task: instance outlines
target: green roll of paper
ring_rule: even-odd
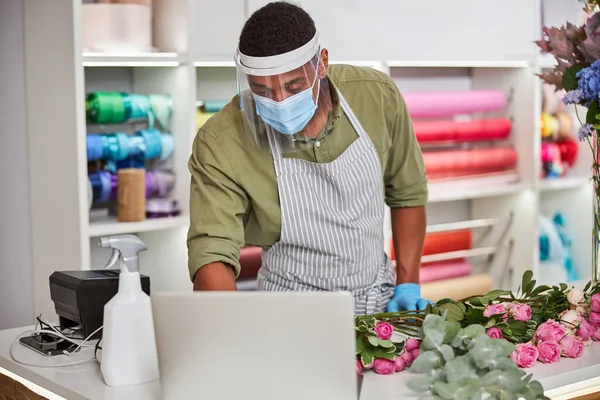
[[[155,118],[165,130],[169,125],[173,110],[173,103],[172,99],[169,95],[157,94],[152,94],[148,96],[150,100],[153,114]]]
[[[215,113],[220,111],[225,105],[229,103],[229,101],[223,100],[205,100],[203,105],[205,113]]]
[[[125,102],[122,93],[116,92],[95,92],[89,94],[86,98],[86,112],[89,121],[100,124],[109,123],[120,123],[125,121],[126,115],[126,111]]]

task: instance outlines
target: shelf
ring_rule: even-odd
[[[463,61],[445,61],[442,60],[438,61],[389,61],[384,64],[390,67],[421,67],[444,68],[526,68],[531,65],[526,61],[477,61],[473,60],[471,61],[467,60]]]
[[[429,182],[429,203],[434,203],[492,197],[515,194],[527,189],[529,186],[519,180],[517,174],[510,174],[501,176],[478,178],[440,182]]]
[[[82,65],[85,67],[176,67],[185,62],[185,58],[181,55],[177,53],[158,52],[154,53],[124,54],[100,53],[83,53],[82,58]]]
[[[540,182],[540,190],[545,191],[567,190],[572,189],[578,189],[586,186],[591,183],[589,177],[564,177],[566,178],[549,179],[545,179]]]
[[[235,62],[233,61],[196,61],[192,64],[196,67],[218,67],[216,68],[223,67],[235,67]]]
[[[189,226],[189,216],[179,216],[177,217],[155,219],[150,219],[140,222],[124,223],[118,222],[114,219],[90,222],[88,230],[88,237],[94,237],[121,234],[148,232],[164,230]]]
[[[557,64],[557,62],[553,55],[549,54],[542,54],[539,56],[538,63],[541,68],[543,68],[550,69],[555,67]]]

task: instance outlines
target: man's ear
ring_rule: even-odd
[[[326,49],[322,49],[321,52],[320,63],[319,67],[318,72],[319,79],[324,79],[327,75],[329,63],[328,60],[328,50]]]

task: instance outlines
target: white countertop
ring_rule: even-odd
[[[56,368],[44,368],[24,366],[14,361],[10,354],[10,348],[17,336],[32,328],[18,328],[10,330],[0,331],[0,372],[22,381],[30,381],[34,386],[27,384],[32,390],[37,391],[42,388],[40,395],[49,397],[48,392],[55,394],[54,399],[81,400],[133,400],[137,399],[160,400],[160,386],[158,382],[124,388],[110,388],[105,385],[97,361],[75,366]],[[562,359],[559,363],[552,365],[538,364],[530,370],[534,375],[534,379],[539,380],[545,388],[547,397],[565,399],[572,397],[575,393],[582,394],[592,388],[600,392],[600,343],[594,343],[585,350],[583,357],[576,359]],[[364,377],[360,400],[387,400],[416,397],[404,384],[416,376],[407,372],[398,373],[390,376],[378,375],[369,371]],[[14,348],[14,355],[19,361],[34,364],[54,365],[60,363],[92,358],[94,350],[86,349],[74,356],[57,356],[50,358],[39,355],[17,343]]]

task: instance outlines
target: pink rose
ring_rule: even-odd
[[[531,318],[531,309],[528,305],[519,303],[515,303],[510,306],[509,311],[509,315],[513,316],[514,319],[518,321],[523,321],[528,322]]]
[[[600,313],[598,312],[591,312],[589,316],[588,321],[591,325],[597,328],[599,328],[600,326]]]
[[[399,357],[396,357],[394,361],[395,369],[396,372],[399,372],[405,369],[406,368],[406,364],[403,358],[398,356]]]
[[[356,371],[358,375],[362,375],[362,373],[363,369],[362,364],[360,360],[356,360]]]
[[[420,347],[420,342],[418,339],[410,338],[408,339],[407,340],[405,346],[405,350],[409,352],[411,352],[416,349],[419,349]]]
[[[483,314],[485,317],[490,317],[494,315],[503,314],[507,313],[506,312],[505,304],[502,303],[498,304],[493,304],[486,306],[486,307]]]
[[[521,344],[517,344],[510,357],[516,364],[519,368],[529,368],[534,366],[539,355],[538,349],[534,345],[530,343],[523,343]]]
[[[394,373],[396,367],[394,361],[388,360],[386,359],[376,358],[374,362],[374,369],[376,373],[381,374],[385,374],[385,375]]]
[[[574,337],[566,337],[561,340],[560,344],[562,351],[562,355],[571,358],[577,358],[581,356],[583,352],[585,346],[583,342],[579,339]]]
[[[408,352],[405,351],[399,356],[403,359],[405,363],[406,367],[410,367],[410,366],[414,360],[414,358],[412,354]]]
[[[560,345],[556,341],[551,340],[538,343],[538,348],[539,354],[538,358],[541,362],[545,363],[549,363],[549,364],[558,362],[562,353],[562,349]]]
[[[600,313],[600,293],[597,293],[591,297],[590,303],[590,307],[591,311],[598,313]]]
[[[596,328],[596,330],[592,338],[595,341],[600,341],[600,328]]]
[[[419,357],[420,352],[420,348],[416,348],[418,349],[415,349],[411,352],[409,353],[413,356],[413,360],[417,359],[418,355]]]
[[[538,326],[536,331],[535,336],[536,341],[549,341],[547,340],[558,342],[565,336],[566,330],[564,326],[559,323],[551,319]]]
[[[580,325],[577,334],[583,341],[587,341],[594,336],[596,330],[585,318],[581,318],[580,321]]]
[[[486,330],[486,334],[491,338],[496,339],[502,339],[503,337],[503,335],[502,330],[496,327],[491,327]]]
[[[573,288],[568,292],[567,297],[567,301],[572,305],[576,306],[583,302],[585,298],[585,296],[584,292],[578,289]]]
[[[588,317],[590,312],[590,309],[589,305],[579,305],[575,307],[575,311],[582,317]]]
[[[394,329],[392,325],[387,322],[383,322],[379,321],[376,325],[374,330],[380,340],[389,340],[392,336]]]

